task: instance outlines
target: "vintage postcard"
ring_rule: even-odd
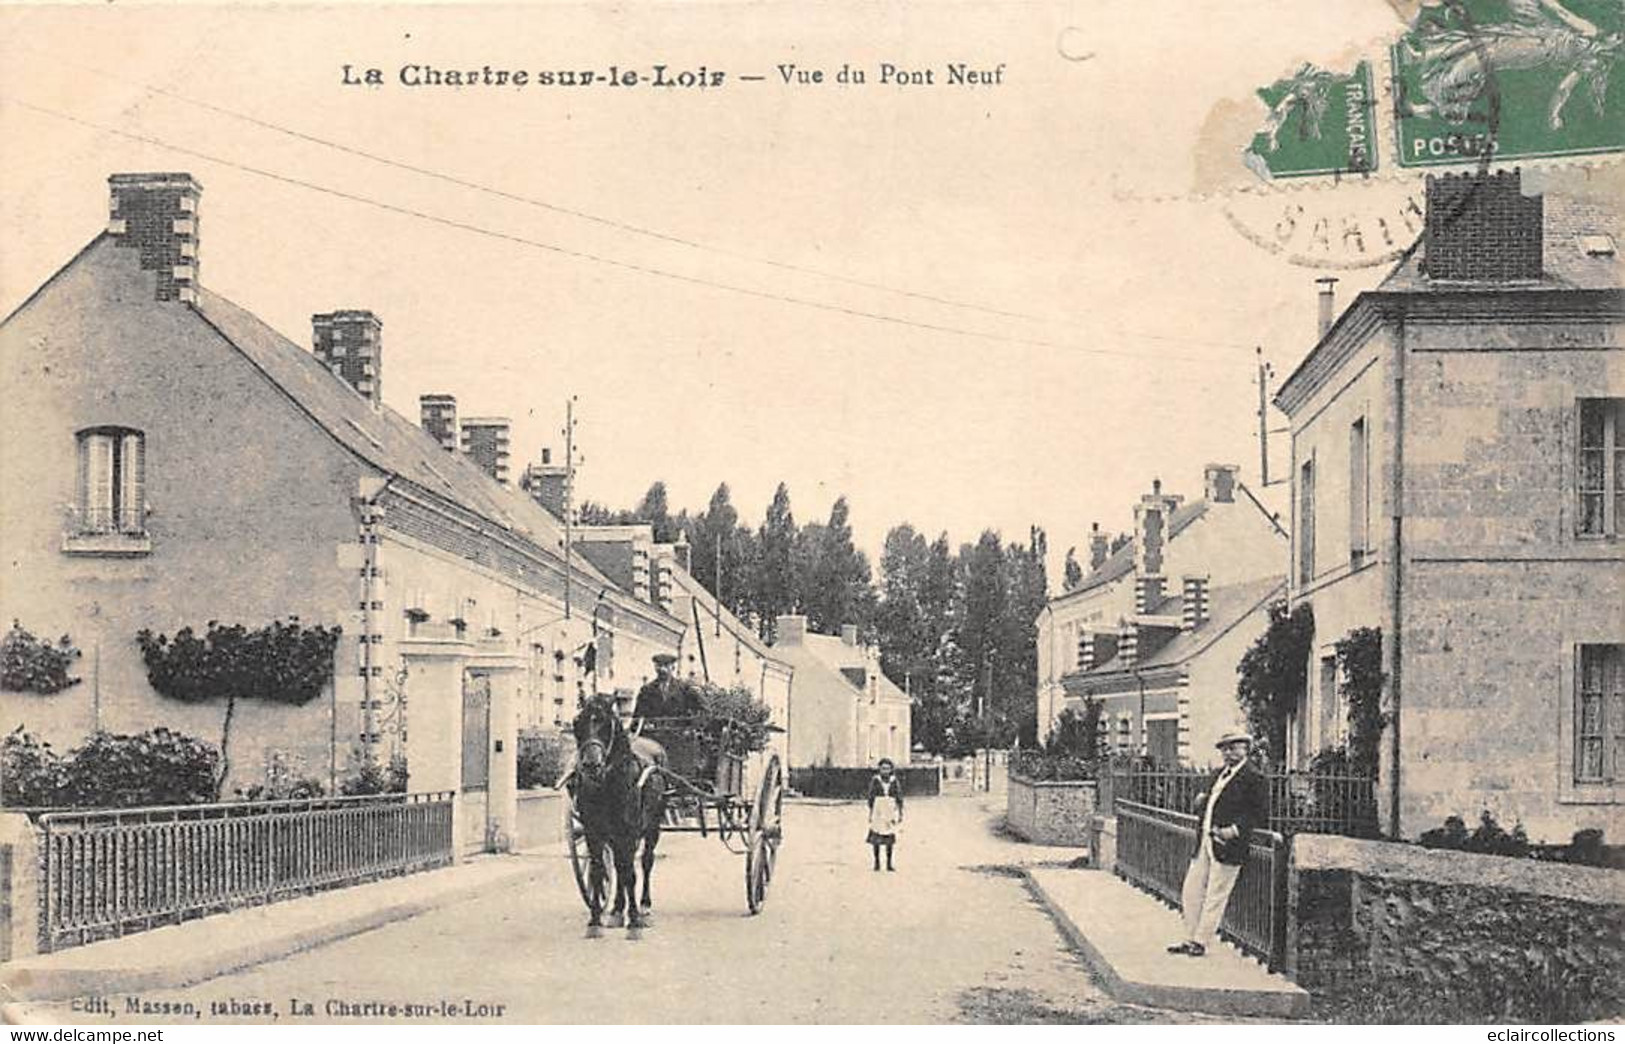
[[[1619,0],[1043,0],[579,3],[0,4],[0,1018],[92,1030],[531,1025],[1214,1025],[1617,1023],[1625,1014],[1625,14]]]

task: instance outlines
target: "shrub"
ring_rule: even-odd
[[[1010,764],[1011,774],[1036,782],[1053,782],[1091,780],[1098,778],[1099,762],[1093,759],[1086,759],[1062,753],[1052,753],[1041,751],[1019,751],[1011,755]]]
[[[1307,685],[1307,672],[1315,628],[1312,608],[1306,602],[1290,610],[1283,600],[1268,607],[1269,623],[1267,629],[1244,654],[1238,665],[1237,701],[1245,713],[1250,730],[1255,737],[1254,754],[1267,753],[1279,758],[1286,748],[1287,721],[1300,704]]]
[[[58,803],[61,794],[64,769],[62,758],[53,751],[50,744],[38,740],[20,726],[5,737],[0,747],[0,797],[5,805],[13,807],[47,807]]]
[[[567,754],[566,739],[556,731],[535,728],[522,730],[518,737],[516,764],[519,789],[547,788],[555,786],[562,775]]]
[[[1424,847],[1517,857],[1525,857],[1531,855],[1531,847],[1522,825],[1516,823],[1510,834],[1501,827],[1488,810],[1482,812],[1479,826],[1469,834],[1460,816],[1448,816],[1443,826],[1423,833],[1417,840]]]
[[[1064,756],[1090,761],[1098,758],[1100,745],[1099,724],[1102,706],[1100,701],[1091,699],[1085,701],[1081,714],[1076,708],[1067,708],[1057,717],[1054,728],[1045,745],[1045,752],[1051,755]]]
[[[362,796],[392,793],[406,793],[408,780],[407,763],[405,755],[393,754],[387,764],[381,764],[354,751],[351,757],[351,773],[338,784],[338,793],[343,796]]]
[[[159,727],[133,736],[98,732],[70,754],[65,766],[62,802],[77,807],[132,807],[148,805],[190,804],[214,800],[220,754],[212,746],[197,739]]]
[[[52,694],[77,684],[82,679],[69,675],[69,666],[82,654],[73,645],[68,635],[62,635],[54,646],[37,638],[14,619],[13,626],[0,641],[0,690]]]
[[[741,727],[733,732],[729,745],[734,753],[741,754],[764,749],[766,745],[767,727],[771,719],[771,710],[751,692],[742,686],[724,687],[708,682],[695,687],[702,714],[712,720],[705,728],[706,735],[715,738],[721,737],[723,723],[731,722]]]

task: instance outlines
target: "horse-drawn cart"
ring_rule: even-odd
[[[715,834],[728,851],[744,856],[746,904],[751,915],[759,912],[765,901],[782,836],[782,807],[785,782],[784,769],[777,754],[752,749],[759,746],[764,727],[747,725],[731,719],[701,716],[645,719],[632,744],[640,755],[655,762],[645,775],[658,774],[664,781],[665,818],[659,833]],[[565,834],[575,879],[583,901],[592,909],[591,857],[574,785],[567,787]],[[747,767],[762,765],[756,780],[747,780]],[[614,893],[612,865],[601,868],[610,875],[609,892]]]

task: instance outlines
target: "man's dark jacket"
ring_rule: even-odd
[[[1240,834],[1233,840],[1213,839],[1214,856],[1218,862],[1229,865],[1241,865],[1246,860],[1251,830],[1268,828],[1269,785],[1264,776],[1248,761],[1244,763],[1219,795],[1211,819],[1211,828],[1217,830],[1226,826],[1235,826]],[[1199,831],[1201,818],[1206,810],[1207,795],[1212,793],[1224,769],[1219,769],[1213,776],[1195,808]],[[1202,838],[1198,833],[1192,857],[1199,851]]]

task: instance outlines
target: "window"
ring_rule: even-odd
[[[1369,493],[1368,436],[1365,418],[1361,417],[1351,425],[1349,444],[1349,498],[1350,536],[1349,555],[1351,567],[1357,568],[1365,559],[1369,545]]]
[[[1574,775],[1576,783],[1614,783],[1622,781],[1625,768],[1625,644],[1592,644],[1578,646]]]
[[[1314,463],[1312,459],[1303,464],[1300,471],[1298,528],[1299,534],[1299,581],[1306,584],[1313,581],[1315,561],[1315,481]]]
[[[1625,453],[1620,452],[1621,442],[1625,440],[1625,398],[1587,398],[1579,400],[1579,451],[1577,532],[1583,537],[1617,537],[1625,517]]]
[[[144,435],[138,431],[122,428],[94,428],[78,433],[77,533],[83,535],[127,534],[139,536],[145,533],[145,468]]]

